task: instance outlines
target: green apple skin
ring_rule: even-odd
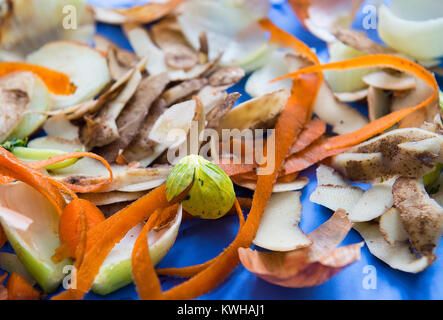
[[[92,289],[93,292],[100,295],[106,295],[133,282],[132,275],[131,256],[133,247],[137,237],[144,225],[139,224],[128,232],[126,236],[116,246],[110,253],[104,262],[98,274],[95,279]],[[175,242],[178,232],[182,217],[182,209],[180,205],[176,218],[170,227],[159,231],[160,232],[151,231],[148,235],[150,246],[149,248],[152,261],[154,265],[159,263],[170,249]]]
[[[58,289],[63,279],[63,278],[68,275],[63,273],[63,269],[65,265],[72,264],[72,261],[68,259],[56,265],[52,263],[46,263],[40,260],[27,249],[25,245],[22,244],[18,236],[9,228],[2,223],[8,240],[20,261],[21,261],[29,273],[46,293],[53,293]]]
[[[56,291],[66,274],[62,273],[65,265],[72,263],[68,258],[57,265],[52,262],[51,257],[60,243],[58,235],[58,215],[55,209],[49,201],[37,191],[31,187],[21,182],[17,182],[4,185],[0,185],[0,204],[6,207],[32,219],[32,223],[26,231],[18,230],[11,226],[1,217],[0,222],[4,230],[8,240],[15,252],[18,258],[23,264],[29,273],[47,294]]]

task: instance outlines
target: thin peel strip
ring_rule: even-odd
[[[111,168],[108,162],[103,158],[93,153],[87,152],[73,152],[54,156],[48,159],[39,161],[31,162],[26,164],[31,168],[37,170],[41,169],[53,164],[65,161],[66,160],[76,158],[87,157],[98,160],[105,166],[109,173],[109,179],[94,185],[86,186],[82,186],[71,184],[65,183],[66,186],[71,190],[75,192],[82,193],[97,192],[109,185],[113,180],[113,173]]]
[[[5,62],[0,64],[0,77],[7,75],[14,72],[31,72],[38,76],[45,84],[49,91],[59,95],[69,95],[75,93],[75,86],[71,84],[69,77],[66,74],[49,69],[42,66],[30,64],[22,62]]]
[[[54,297],[53,300],[63,300],[82,299],[86,293],[90,290],[103,262],[116,243],[120,241],[126,234],[129,230],[142,221],[148,218],[158,209],[166,207],[170,205],[166,198],[165,185],[163,184],[146,195],[104,221],[87,233],[87,250],[80,268],[77,273],[77,289],[69,289]]]
[[[336,69],[342,70],[360,67],[381,67],[390,68],[404,72],[411,73],[422,80],[434,90],[433,94],[424,101],[413,107],[406,108],[392,113],[378,119],[353,132],[331,138],[325,146],[326,150],[337,149],[352,146],[361,142],[387,129],[411,113],[428,105],[437,99],[438,91],[438,85],[433,75],[423,67],[407,59],[395,56],[383,54],[378,54],[374,55],[359,57],[343,61],[311,66],[278,78],[272,81],[276,81],[288,78],[293,78],[303,74],[325,70]]]

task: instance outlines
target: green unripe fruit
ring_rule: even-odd
[[[189,155],[181,160],[172,170],[168,177],[166,184],[166,192],[167,200],[170,201],[180,195],[192,184],[185,199],[182,203],[184,210],[193,215],[206,219],[216,219],[225,215],[232,207],[235,200],[235,194],[233,184],[231,180],[221,168],[200,156],[194,155]]]

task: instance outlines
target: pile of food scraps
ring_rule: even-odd
[[[443,229],[443,195],[442,184],[443,152],[442,94],[435,79],[442,48],[435,45],[435,26],[443,30],[443,18],[429,17],[420,22],[420,28],[411,27],[412,21],[402,19],[402,27],[416,31],[422,44],[412,47],[399,34],[399,12],[413,12],[417,9],[398,0],[379,8],[379,35],[386,44],[378,44],[350,26],[361,1],[288,1],[305,28],[328,43],[330,61],[324,64],[307,45],[268,19],[269,1],[170,0],[122,9],[110,9],[91,6],[80,0],[50,0],[44,13],[36,10],[38,0],[12,0],[7,2],[1,27],[0,76],[0,248],[9,243],[15,253],[0,251],[0,299],[41,299],[59,290],[63,282],[64,290],[50,297],[59,300],[82,299],[90,291],[104,296],[134,281],[140,299],[194,299],[214,289],[240,264],[256,276],[275,285],[296,288],[320,285],[359,259],[365,243],[372,254],[392,268],[411,273],[419,273],[434,264]],[[211,261],[187,267],[155,268],[175,243],[183,219],[219,220],[228,215],[238,215],[239,230],[231,244]],[[309,180],[300,174],[316,165],[317,186],[308,199],[333,211],[329,220],[307,235],[299,226],[303,211],[300,197]],[[133,50],[125,50],[113,41],[95,33],[95,21],[119,25]],[[78,29],[65,29],[66,17],[58,8],[69,4],[78,11]],[[184,282],[164,292],[158,276],[186,278]],[[365,242],[339,246],[353,227]],[[231,89],[247,76],[244,89],[251,98],[237,104],[241,94]],[[348,103],[357,101],[367,104],[368,118]],[[253,191],[252,199],[236,196],[239,186]],[[74,270],[68,286],[65,282],[67,267]],[[356,186],[355,181],[371,185],[366,190]]]

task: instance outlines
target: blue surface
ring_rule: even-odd
[[[321,286],[303,289],[293,289],[280,287],[266,282],[256,277],[241,266],[237,267],[226,280],[214,290],[198,299],[306,299],[310,300],[319,299],[443,299],[443,258],[438,259],[431,267],[419,274],[410,274],[392,269],[372,255],[365,246],[362,250],[362,259],[352,265]],[[235,236],[238,228],[236,217],[226,217],[216,221],[192,221],[183,223],[176,243],[158,267],[186,266],[203,262],[214,257],[226,247]],[[322,59],[326,59],[327,55],[325,43],[304,30],[285,2],[279,5],[274,5],[270,13],[270,17],[276,24],[299,38],[315,48]],[[316,187],[315,174],[315,168],[311,168],[302,174],[309,177],[311,182],[302,192],[303,214],[300,227],[306,232],[312,231],[328,219],[332,211],[310,202],[308,197]],[[111,38],[123,47],[130,49],[129,44],[118,27],[98,24],[98,32]],[[88,294],[87,299],[138,299],[133,284],[104,297]],[[377,274],[377,288],[373,290],[365,290],[362,283],[365,277],[364,268],[369,265],[375,267]],[[164,290],[178,284],[183,280],[161,277],[162,286]],[[351,231],[342,245],[363,241],[355,231]],[[243,93],[244,81],[230,90]],[[238,189],[238,194],[244,196],[251,193],[247,191]],[[436,255],[443,255],[443,245],[437,249]],[[372,31],[371,38],[376,39],[376,34]],[[242,99],[248,99],[247,95],[243,95]],[[10,251],[10,246],[5,249]]]

